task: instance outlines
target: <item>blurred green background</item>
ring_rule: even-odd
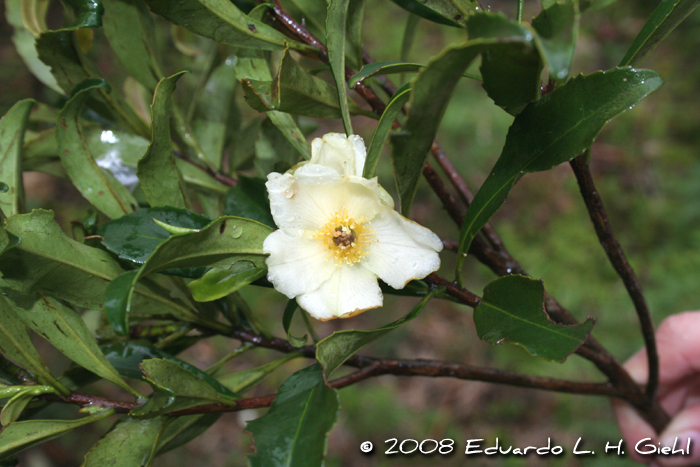
[[[607,400],[598,397],[565,395],[457,380],[382,376],[342,390],[340,421],[329,437],[327,466],[456,466],[460,465],[527,466],[615,466],[634,465],[628,458],[602,454],[606,441],[616,444],[620,437]],[[657,324],[669,314],[700,307],[700,81],[700,11],[696,11],[639,65],[660,72],[666,85],[606,127],[593,147],[591,166],[614,229],[642,283]],[[492,222],[511,252],[532,276],[544,279],[547,290],[581,320],[590,315],[598,320],[593,335],[623,362],[642,345],[632,305],[596,239],[570,168],[565,164],[546,173],[529,174],[521,180]],[[477,339],[469,309],[438,301],[432,302],[420,317],[363,351],[368,354],[387,357],[438,359],[561,378],[602,381],[594,366],[574,355],[562,365],[537,360],[515,345],[493,347]],[[512,117],[491,103],[478,82],[465,79],[458,85],[437,138],[475,192],[499,155]],[[587,73],[616,66],[657,3],[646,0],[620,0],[603,10],[586,12],[582,17],[573,73]],[[243,433],[244,421],[261,415],[263,411],[225,415],[199,439],[157,459],[155,466],[243,466],[243,455],[251,452],[249,435]],[[43,87],[27,70],[11,44],[11,28],[0,18],[0,113],[4,114],[17,99],[30,97],[56,104],[59,97]],[[398,60],[407,14],[390,1],[367,1],[364,29],[366,47],[376,61]],[[27,172],[25,182],[30,206],[54,209],[63,226],[88,213],[88,206],[70,184],[46,175]],[[78,466],[86,450],[100,437],[100,431],[88,427],[22,454],[20,466]],[[566,451],[562,456],[463,456],[465,439],[484,438],[490,447],[497,437],[504,446],[543,446],[549,436]],[[385,307],[349,320],[318,324],[317,331],[323,336],[340,329],[377,327],[401,316],[412,307],[413,300],[387,296]],[[425,62],[448,43],[463,39],[464,32],[421,21],[408,61]],[[457,452],[449,456],[384,456],[385,439],[456,439]],[[445,238],[456,239],[458,231],[423,181],[412,216]],[[243,293],[280,336],[283,300],[272,290],[249,287]],[[183,358],[201,367],[211,364],[236,343],[217,337],[196,345]],[[97,29],[91,54],[113,84],[126,76]],[[469,289],[477,293],[495,276],[469,257],[465,279]],[[260,386],[250,395],[270,394],[290,373],[307,365],[308,361],[295,360]],[[276,357],[272,351],[255,350],[229,364],[230,370],[250,368]],[[369,141],[375,122],[361,117],[354,119],[355,130]],[[390,190],[394,185],[388,156],[380,164],[380,182]],[[517,1],[490,1],[490,7],[514,18]],[[320,121],[314,136],[342,129],[339,121]],[[571,451],[579,436],[595,456],[572,456]],[[525,0],[525,19],[539,12],[539,1]],[[442,252],[444,275],[451,276],[453,253]],[[60,416],[74,409],[53,405],[42,416]],[[373,455],[360,454],[359,443],[368,440],[376,445]],[[245,116],[255,115],[240,101]],[[96,385],[94,392],[113,391]],[[166,32],[169,26],[159,20],[158,25]]]

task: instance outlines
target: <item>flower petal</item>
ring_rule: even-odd
[[[297,297],[298,304],[316,319],[325,320],[336,318],[349,318],[369,309],[380,307],[383,303],[383,298],[375,275],[363,267],[359,263],[354,265],[344,265],[336,269],[329,279],[316,290],[310,293],[303,294]]]
[[[361,176],[362,174],[366,157],[366,150],[364,142],[360,136],[356,135],[352,135],[347,138],[345,134],[335,133],[329,133],[320,138],[314,139],[311,144],[312,156],[310,162],[312,164],[319,164],[334,169],[340,174]]]
[[[410,280],[423,278],[440,267],[440,259],[437,252],[442,250],[442,242],[432,231],[416,223],[405,218],[393,210],[385,209],[373,219],[370,226],[374,231],[376,240],[370,244],[367,254],[362,260],[361,264],[395,289],[402,289]]]
[[[263,246],[263,252],[270,255],[266,260],[268,268],[268,280],[273,283],[275,289],[291,298],[304,293],[312,292],[320,287],[323,283],[327,282],[337,267],[333,258],[326,260],[328,253],[317,240],[305,237],[302,230],[291,229],[273,231],[265,240]]]
[[[365,217],[370,219],[383,209],[377,190],[376,180],[367,180],[360,177],[348,177],[342,176],[332,169],[315,164],[307,164],[297,169],[293,174],[270,174],[266,185],[269,193],[272,215],[279,228],[296,228],[315,231],[321,227],[335,214],[345,207],[349,216],[354,218]]]

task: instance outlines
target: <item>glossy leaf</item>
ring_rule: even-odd
[[[354,87],[358,83],[375,76],[396,74],[401,73],[411,72],[411,73],[419,71],[426,66],[416,63],[396,62],[373,62],[364,65],[360,71],[351,77],[348,83],[350,87]],[[474,79],[482,79],[477,76],[465,72],[462,76]]]
[[[230,114],[234,105],[234,92],[236,85],[236,56],[226,58],[221,64],[214,69],[202,90],[197,97],[195,114],[192,126],[194,134],[205,156],[217,169],[221,168],[222,159],[228,130],[227,126]]]
[[[23,212],[24,200],[24,192],[22,176],[22,151],[24,139],[24,135],[28,117],[34,103],[33,99],[24,99],[13,105],[10,109],[0,120],[0,182],[6,184],[8,189],[0,193],[0,207],[7,217]]]
[[[320,365],[316,364],[293,374],[280,388],[267,415],[247,423],[247,431],[252,432],[256,453],[247,457],[251,467],[287,466],[293,467],[322,465],[326,451],[328,434],[336,422],[339,405],[337,393],[325,385]]]
[[[114,366],[122,376],[133,379],[145,380],[144,375],[139,365],[145,360],[150,359],[156,359],[167,360],[201,379],[221,393],[229,395],[233,395],[222,385],[217,380],[198,368],[148,343],[130,341],[120,343],[105,345],[101,347],[106,357]]]
[[[220,392],[206,381],[191,372],[168,360],[160,359],[151,359],[143,361],[140,365],[148,381],[154,388],[154,394],[147,403],[132,410],[130,414],[137,417],[152,418],[159,415],[199,405],[210,403],[217,403],[235,405],[235,395],[225,387],[219,385],[225,392]]]
[[[283,327],[285,332],[287,336],[287,340],[295,347],[301,347],[306,344],[308,338],[307,334],[301,337],[296,337],[291,334],[291,325],[294,317],[299,307],[295,299],[290,299],[285,307],[283,315]]]
[[[562,362],[586,340],[595,322],[591,317],[586,322],[572,326],[557,325],[549,319],[544,308],[544,287],[542,281],[519,275],[510,275],[497,279],[486,286],[482,302],[474,309],[474,320],[479,338],[493,344],[499,344],[505,342],[521,345],[532,355],[552,361]]]
[[[112,50],[113,50],[128,73],[147,89],[153,93],[159,80],[163,74],[157,58],[159,53],[154,49],[157,42],[155,36],[155,23],[144,2],[140,0],[101,0],[105,10],[103,18],[103,30]]]
[[[467,23],[470,39],[489,39],[499,41],[483,51],[480,69],[483,81],[482,86],[494,103],[513,115],[517,115],[528,103],[538,99],[540,92],[540,77],[543,65],[535,39],[535,35],[526,25],[506,19],[503,14],[481,13],[470,16]]]
[[[272,82],[243,79],[241,83],[246,97],[246,101],[253,109],[263,112],[273,110],[312,117],[325,118],[341,118],[341,112],[336,90],[333,86],[305,71],[291,56],[288,49],[284,54],[277,74]],[[350,113],[374,117],[374,114],[359,107],[353,101],[348,101]]]
[[[517,116],[509,131],[500,157],[482,186],[476,194],[466,214],[461,231],[459,252],[466,253],[475,235],[504,202],[510,190],[522,173],[548,170],[581,154],[594,140],[605,124],[616,116],[632,107],[644,97],[659,87],[664,82],[656,72],[629,68],[619,68],[606,72],[600,72],[576,77],[530,106]],[[457,262],[458,278],[465,257],[459,254]]]
[[[401,214],[408,217],[415,196],[418,180],[447,104],[454,88],[461,76],[482,49],[482,41],[471,41],[463,44],[449,46],[429,63],[410,83],[411,90],[410,109],[407,121],[402,130],[391,135],[391,142],[395,175],[399,194]]]
[[[457,27],[464,27],[464,23],[467,15],[471,12],[476,10],[479,2],[462,1],[458,0],[453,2],[450,0],[392,0],[398,5],[410,12],[432,22]],[[466,13],[462,12],[463,9],[467,9]],[[460,9],[455,5],[460,4]]]
[[[169,451],[187,443],[202,434],[216,422],[223,414],[217,413],[209,413],[211,414],[180,416],[173,419],[165,428],[160,436],[157,451],[160,454]]]
[[[6,230],[14,236],[21,238],[21,242],[5,250],[0,257],[0,272],[10,288],[24,294],[40,292],[68,302],[73,305],[93,309],[102,309],[102,301],[107,285],[124,271],[114,259],[107,252],[97,248],[92,248],[69,238],[62,232],[51,211],[36,210],[31,213],[10,218],[6,221]],[[185,319],[192,317],[192,312],[184,306],[171,300],[168,295],[153,285],[140,284],[135,290],[132,307],[141,313],[153,316],[173,316]]]
[[[138,163],[137,173],[147,200],[152,207],[159,206],[169,206],[184,209],[189,209],[190,205],[182,177],[175,163],[170,132],[170,118],[171,98],[178,80],[186,71],[181,71],[169,77],[162,79],[157,85],[151,109],[152,134],[151,143],[146,153]]]
[[[139,393],[133,390],[121,377],[116,370],[105,357],[81,317],[74,311],[55,299],[40,294],[33,296],[13,294],[7,294],[7,300],[14,305],[18,315],[25,325],[47,340],[55,347],[74,362],[101,377],[115,384],[134,395],[140,397]]]
[[[577,1],[568,1],[563,3],[557,3],[542,11],[532,22],[532,26],[538,34],[544,58],[547,62],[549,74],[553,79],[560,81],[566,79],[570,70],[578,35],[579,23],[579,16]]]
[[[109,323],[118,335],[129,335],[129,323],[128,319],[129,303],[132,286],[135,282],[135,278],[137,277],[138,271],[134,270],[125,272],[120,275],[111,281],[106,289],[103,297],[105,314]]]
[[[24,24],[21,11],[23,0],[5,0],[6,14],[7,23],[13,27],[14,31],[12,38],[15,48],[17,52],[33,75],[43,84],[57,92],[61,93],[62,89],[58,84],[51,71],[50,67],[40,60],[35,43],[35,33],[45,30],[45,19],[43,14],[37,18],[32,18],[38,23],[43,23],[32,31],[28,29]],[[44,5],[48,7],[48,2]]]
[[[102,16],[104,12],[104,8],[100,0],[62,0],[62,5],[66,8],[70,10],[73,19],[70,29],[87,28],[94,28],[102,26]]]
[[[145,0],[151,11],[164,17],[167,21],[185,27],[195,33],[211,39],[217,42],[237,47],[267,50],[278,50],[286,47],[285,43],[296,50],[305,51],[315,53],[315,49],[290,39],[271,27],[246,15],[233,3],[226,0],[179,0],[175,2],[168,0]]]
[[[155,208],[144,208],[115,220],[103,224],[98,231],[98,235],[103,237],[102,244],[110,251],[116,254],[122,259],[137,265],[143,264],[159,244],[170,237],[170,233],[156,223],[154,218],[168,225],[192,229],[202,229],[212,221],[209,217],[196,214],[186,210],[169,207],[157,207]]]
[[[119,282],[110,292],[111,302],[105,301],[105,311],[114,317],[115,322],[122,323],[119,333],[124,331],[123,323],[132,307],[132,298],[137,282],[148,274],[173,268],[214,267],[228,267],[240,261],[245,261],[259,267],[264,267],[264,255],[262,251],[262,243],[272,230],[268,227],[251,220],[234,217],[220,217],[203,229],[184,234],[172,236],[160,244],[148,258],[127,286],[127,279]]]
[[[241,261],[235,264],[228,269],[214,268],[208,271],[200,278],[187,284],[190,289],[193,297],[196,301],[203,302],[213,301],[226,296],[232,293],[266,275],[268,269],[256,267],[249,263]]]
[[[398,327],[412,320],[420,314],[427,303],[433,297],[432,293],[425,297],[407,314],[401,318],[378,329],[366,331],[364,330],[357,330],[337,331],[319,342],[316,347],[316,357],[323,368],[327,379],[349,358],[368,345],[384,336]]]
[[[336,87],[344,128],[347,135],[353,134],[348,105],[347,88],[345,77],[346,24],[347,26],[348,7],[351,0],[330,0],[328,7],[328,12],[326,22],[327,40],[326,42],[329,61]]]
[[[370,179],[374,177],[382,151],[389,137],[390,132],[397,117],[403,107],[409,100],[411,93],[410,83],[407,83],[394,94],[385,109],[375,129],[367,151],[367,155],[363,171],[363,177]]]
[[[237,58],[236,75],[238,80],[248,79],[258,81],[271,81],[273,79],[267,59],[262,51],[239,51]],[[310,155],[309,146],[302,132],[293,117],[287,113],[275,111],[268,111],[267,115],[270,120],[290,143],[302,156],[306,160],[310,159]],[[250,132],[244,131],[239,140],[239,144],[245,147],[245,142],[257,139],[257,132]],[[259,123],[253,120],[250,125],[259,127]]]
[[[31,400],[33,399],[32,388],[28,387],[19,393],[10,398],[5,404],[0,415],[0,424],[5,426],[18,420],[21,414]]]
[[[97,164],[84,141],[81,130],[80,115],[84,105],[91,91],[106,86],[105,81],[88,81],[64,107],[59,114],[59,120],[56,130],[56,138],[62,165],[74,185],[92,205],[110,218],[116,218],[133,211],[137,204],[135,199],[124,186],[115,179],[113,175],[102,170]]]
[[[262,122],[255,145],[255,155],[254,164],[257,171],[261,176],[265,177],[271,172],[275,172],[284,173],[299,162],[299,152],[291,145],[289,141],[273,122],[271,118]],[[279,115],[285,115],[293,120],[293,116],[279,112],[274,112]],[[263,190],[264,196],[262,202],[266,202],[266,190]],[[266,224],[270,222],[271,218],[265,220]]]
[[[632,44],[622,60],[620,66],[634,65],[641,60],[662,41],[686,18],[700,5],[700,0],[662,0],[652,14]]]
[[[155,456],[155,449],[160,434],[164,428],[165,419],[161,417],[145,420],[138,420],[126,417],[96,443],[85,456],[83,467],[102,467],[106,466],[115,467],[149,466]]]
[[[34,374],[42,383],[52,386],[57,386],[56,381],[46,367],[31,341],[29,337],[26,329],[14,308],[3,293],[0,296],[0,353],[14,362],[18,365]]]
[[[358,68],[363,64],[363,52],[362,29],[364,17],[365,5],[365,0],[350,0],[347,10],[346,22],[347,33],[348,39],[346,43],[346,57],[349,57],[352,66]],[[345,80],[345,74],[343,74],[343,80]]]
[[[238,180],[238,184],[230,189],[225,200],[224,209],[224,214],[228,215],[241,217],[255,220],[272,228],[276,228],[270,210],[270,205],[264,179],[248,177],[241,175]]]
[[[113,408],[74,420],[36,420],[17,422],[13,423],[2,428],[0,432],[0,460],[8,458],[24,450],[63,435],[71,431],[76,428],[101,420],[110,416],[114,413]]]
[[[273,361],[261,366],[247,370],[240,371],[217,378],[219,382],[235,393],[243,394],[258,384],[271,373],[285,363],[289,361],[304,356],[300,353],[294,352],[285,355]]]
[[[64,94],[73,96],[81,84],[87,80],[101,80],[102,76],[95,64],[80,51],[74,31],[69,29],[44,32],[36,39],[36,46],[40,59],[51,68],[53,74]],[[125,129],[130,129],[140,136],[149,136],[148,127],[125,101],[118,92],[110,93],[108,87],[104,86],[97,89],[96,93],[88,98],[87,106],[109,121]]]

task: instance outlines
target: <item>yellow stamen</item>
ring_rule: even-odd
[[[333,258],[337,265],[358,263],[367,253],[367,250],[371,242],[375,239],[373,229],[369,229],[370,223],[367,219],[363,217],[355,219],[349,217],[346,209],[342,208],[339,212],[337,212],[313,235],[329,252],[326,260]]]

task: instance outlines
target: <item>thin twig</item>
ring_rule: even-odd
[[[653,400],[657,391],[659,380],[659,363],[653,321],[640,284],[634,270],[629,263],[621,246],[615,237],[600,195],[597,190],[584,154],[573,159],[570,163],[578,182],[579,188],[600,243],[614,268],[622,280],[633,303],[639,320],[645,344],[648,361],[649,375],[646,391],[648,399]]]

